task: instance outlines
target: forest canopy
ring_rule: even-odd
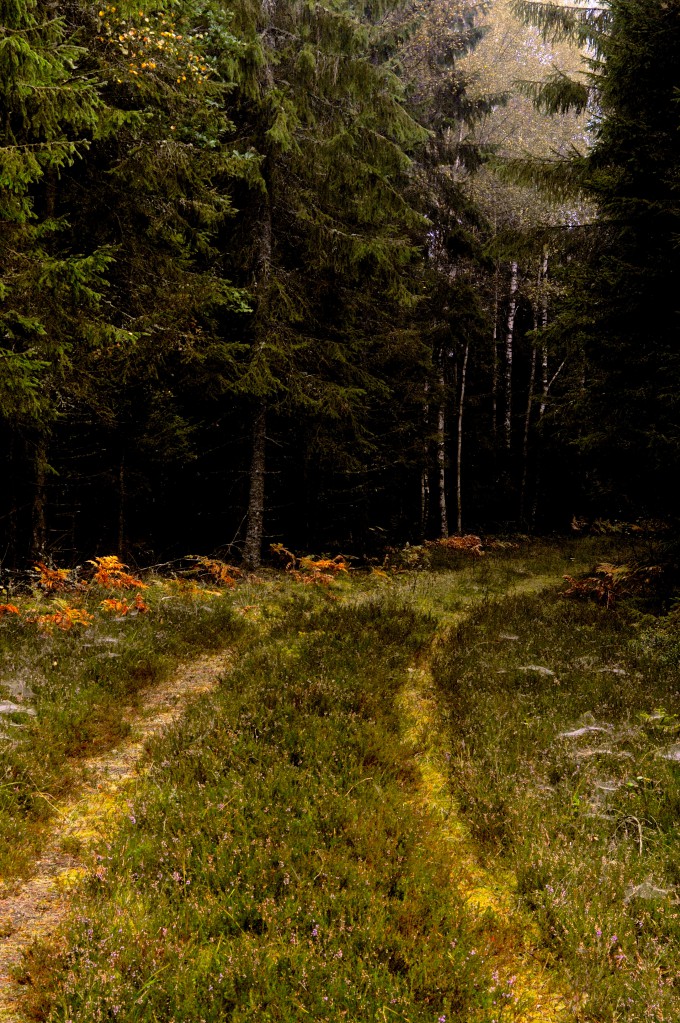
[[[470,0],[302,3],[297,0],[179,0],[147,6],[0,0],[0,457],[4,483],[0,498],[2,564],[111,551],[142,561],[192,552],[230,551],[255,568],[269,543],[364,552],[470,529],[544,531],[566,527],[573,516],[610,519],[675,518],[674,481],[680,468],[678,307],[680,2],[605,0],[598,5]]]

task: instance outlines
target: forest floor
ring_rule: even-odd
[[[51,812],[16,805],[16,827],[32,829],[33,858],[25,851],[13,880],[6,869],[0,921],[0,1019],[72,1021],[326,1020],[486,1023],[678,1019],[675,961],[678,948],[678,780],[674,757],[679,695],[673,641],[654,623],[556,597],[560,577],[589,567],[596,551],[571,547],[499,554],[402,574],[343,577],[329,587],[313,587],[282,578],[251,582],[188,615],[158,605],[191,645],[230,645],[184,662],[158,684],[135,690],[100,752],[78,751],[77,769],[63,791],[47,792]],[[127,635],[150,629],[150,616],[120,625]],[[21,730],[21,738],[40,728],[41,713]],[[73,633],[50,642],[78,646]]]

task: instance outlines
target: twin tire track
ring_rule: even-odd
[[[399,700],[406,742],[414,751],[421,782],[418,796],[443,842],[449,848],[451,863],[451,885],[464,899],[473,917],[482,918],[485,947],[480,950],[495,979],[499,1019],[521,1023],[564,1023],[578,1019],[583,1000],[579,995],[566,992],[542,960],[539,937],[529,919],[517,910],[513,876],[507,871],[491,871],[481,866],[477,850],[468,830],[457,809],[450,787],[448,766],[443,751],[447,748],[447,736],[441,726],[435,685],[429,669],[427,665],[409,669],[409,680],[401,691]]]
[[[0,898],[0,1023],[26,1023],[20,1009],[21,988],[12,977],[30,943],[53,935],[69,913],[72,892],[88,872],[89,850],[109,837],[128,809],[127,800],[134,782],[141,777],[140,766],[148,740],[182,716],[192,698],[211,690],[233,663],[233,652],[228,650],[180,664],[168,680],[145,694],[142,711],[127,716],[132,728],[130,737],[116,749],[83,761],[85,784],[74,798],[56,804],[57,822],[35,866],[34,874],[8,895]],[[583,1000],[563,990],[541,960],[540,941],[527,917],[517,912],[512,877],[507,873],[494,873],[481,867],[475,845],[454,804],[444,754],[447,738],[441,725],[434,683],[427,663],[410,669],[398,701],[406,743],[413,749],[420,773],[420,785],[413,797],[421,801],[440,838],[451,851],[451,887],[462,894],[473,916],[484,920],[483,932],[486,947],[480,950],[498,981],[499,1017],[514,1023],[561,1023],[579,1018]]]

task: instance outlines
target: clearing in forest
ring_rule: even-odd
[[[547,580],[575,570],[572,550],[537,556],[506,552],[474,561],[457,558],[417,573],[341,579],[329,588],[280,579],[231,598],[253,625],[222,684],[191,702],[188,712],[151,740],[147,772],[130,787],[124,807],[70,898],[73,910],[59,940],[34,944],[21,967],[25,1013],[55,1020],[302,1020],[509,1021],[616,1020],[626,1004],[626,1020],[670,1020],[677,1017],[671,949],[677,949],[672,807],[674,692],[651,652],[662,644],[661,633],[633,633],[624,615],[540,592]],[[664,696],[663,716],[649,707]],[[655,690],[640,687],[654,676]]]

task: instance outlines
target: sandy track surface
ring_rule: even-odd
[[[35,940],[52,934],[67,914],[72,890],[87,872],[84,860],[91,845],[111,834],[119,818],[127,811],[127,796],[132,783],[140,777],[140,764],[148,739],[169,726],[182,714],[191,698],[212,689],[233,662],[233,653],[228,650],[182,663],[165,682],[143,694],[141,707],[129,711],[126,717],[131,726],[130,736],[115,749],[84,761],[85,784],[74,798],[53,805],[57,814],[54,827],[31,877],[0,896],[0,1023],[24,1023],[18,1008],[20,987],[12,977],[12,969],[20,965],[23,951]]]

